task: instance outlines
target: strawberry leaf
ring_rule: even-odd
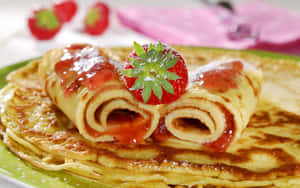
[[[168,62],[171,58],[173,54],[172,55],[172,51],[169,51],[165,56],[164,54],[163,60],[162,58],[163,64],[164,64]]]
[[[144,102],[147,103],[151,95],[151,85],[150,87],[151,82],[147,81],[146,81],[144,85],[144,87],[142,93],[142,97]]]
[[[155,95],[160,101],[162,97],[162,89],[159,82],[156,80],[153,82],[152,83],[152,88]]]
[[[160,79],[161,84],[164,89],[169,93],[174,94],[174,91],[173,86],[169,83],[170,82],[164,79]]]
[[[153,44],[151,42],[149,45],[148,52],[152,50],[155,50]]]
[[[136,42],[134,42],[134,49],[136,53],[141,59],[145,59],[146,55],[146,53],[144,49],[141,45]]]
[[[164,77],[169,80],[176,80],[182,78],[177,75],[177,74],[167,71],[164,73]]]
[[[136,69],[126,69],[121,71],[124,76],[132,78],[137,77],[138,77],[140,73],[140,70]]]
[[[154,50],[148,50],[147,55],[147,60],[148,62],[152,62],[152,60],[154,60],[156,55],[156,51]]]
[[[178,61],[179,57],[175,56],[177,57],[175,57],[168,61],[163,65],[163,68],[167,69],[171,68],[176,65],[177,61]]]
[[[132,66],[135,68],[139,69],[141,66],[141,62],[136,60],[132,62]]]
[[[161,51],[162,52],[163,51],[163,47],[161,42],[159,41],[156,47],[156,51],[159,51],[157,52]]]
[[[155,58],[160,59],[162,55],[163,51],[163,47],[160,41],[159,41],[156,47],[156,54]]]
[[[144,78],[143,77],[139,77],[135,82],[131,89],[133,90],[137,90],[143,88],[144,86]]]
[[[141,64],[142,63],[138,60],[133,58],[128,57],[128,60],[134,68],[140,68]]]

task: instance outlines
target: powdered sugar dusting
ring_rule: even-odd
[[[201,66],[195,70],[189,72],[189,82],[194,82],[203,76],[203,73],[208,71],[217,69],[218,70],[223,69],[223,67],[221,65],[234,62],[234,61],[238,61],[242,63],[243,65],[244,70],[248,70],[252,71],[256,70],[256,67],[253,65],[248,63],[241,59],[229,59],[225,61],[214,61],[203,66]],[[201,85],[200,82],[199,84]]]

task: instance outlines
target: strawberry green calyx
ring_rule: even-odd
[[[98,10],[94,8],[91,8],[88,13],[85,19],[86,24],[89,26],[93,26],[95,23],[96,22],[100,19],[100,14]]]
[[[176,80],[182,78],[174,73],[167,70],[176,65],[179,57],[175,55],[171,49],[165,50],[163,45],[159,42],[154,45],[149,43],[148,50],[145,50],[142,46],[135,42],[134,43],[134,50],[137,56],[138,57],[132,58],[128,58],[128,62],[132,65],[133,68],[123,70],[122,72],[124,76],[131,78],[136,78],[134,83],[130,90],[137,90],[142,89],[142,96],[144,103],[147,103],[151,95],[152,91],[156,97],[160,100],[162,99],[163,91],[162,89],[169,93],[174,94],[174,89],[172,85],[168,80]]]
[[[36,16],[37,22],[37,26],[40,27],[48,29],[57,29],[60,25],[58,18],[57,18],[52,10],[41,10],[37,12],[35,16]]]

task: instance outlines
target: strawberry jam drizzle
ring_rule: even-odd
[[[136,117],[130,114],[121,113],[117,113],[109,116],[113,120],[109,123],[113,125],[108,126],[104,132],[99,132],[93,129],[88,125],[86,127],[88,134],[95,137],[99,137],[105,135],[109,135],[113,137],[117,141],[121,144],[138,144],[142,143],[150,125],[150,121],[146,120],[141,117]]]
[[[243,64],[239,61],[233,61],[235,62],[225,63],[215,68],[204,72],[202,72],[196,77],[198,77],[196,81],[199,82],[202,87],[209,90],[217,90],[221,92],[226,92],[228,89],[233,88],[237,88],[237,84],[235,80],[236,76],[240,74],[243,69]]]
[[[216,140],[202,145],[211,150],[221,152],[225,151],[232,141],[235,131],[235,127],[233,115],[229,112],[223,107],[222,108],[220,104],[219,106],[221,107],[225,117],[225,126],[226,126],[222,135]]]
[[[153,133],[152,132],[151,138],[157,141],[165,141],[172,136],[171,132],[169,132],[165,124],[165,120],[164,118],[159,121],[159,125],[158,126]]]
[[[83,44],[76,44],[65,48],[64,51],[64,55],[61,59],[55,66],[55,70],[56,74],[60,77],[61,81],[61,86],[64,91],[65,97],[69,97],[72,93],[77,91],[81,86],[87,87],[89,89],[93,90],[98,88],[115,77],[117,72],[115,66],[110,63],[107,58],[100,49],[93,48],[92,46]]]

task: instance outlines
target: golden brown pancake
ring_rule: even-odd
[[[231,58],[240,58],[261,68],[265,76],[265,82],[262,89],[262,95],[259,101],[254,114],[238,140],[228,147],[227,152],[215,152],[199,149],[190,144],[160,143],[153,142],[149,139],[141,145],[123,145],[113,142],[90,142],[82,136],[71,122],[53,103],[41,88],[37,71],[38,60],[8,76],[10,83],[0,92],[0,102],[1,132],[4,142],[8,148],[21,158],[28,161],[37,167],[49,170],[61,170],[87,178],[112,187],[173,187],[178,186],[197,187],[300,187],[300,99],[300,90],[295,81],[300,79],[299,63],[292,60],[265,58],[246,53],[183,47],[178,49],[187,60],[191,68],[216,60],[225,60]],[[113,50],[124,58],[130,49],[124,48]]]

